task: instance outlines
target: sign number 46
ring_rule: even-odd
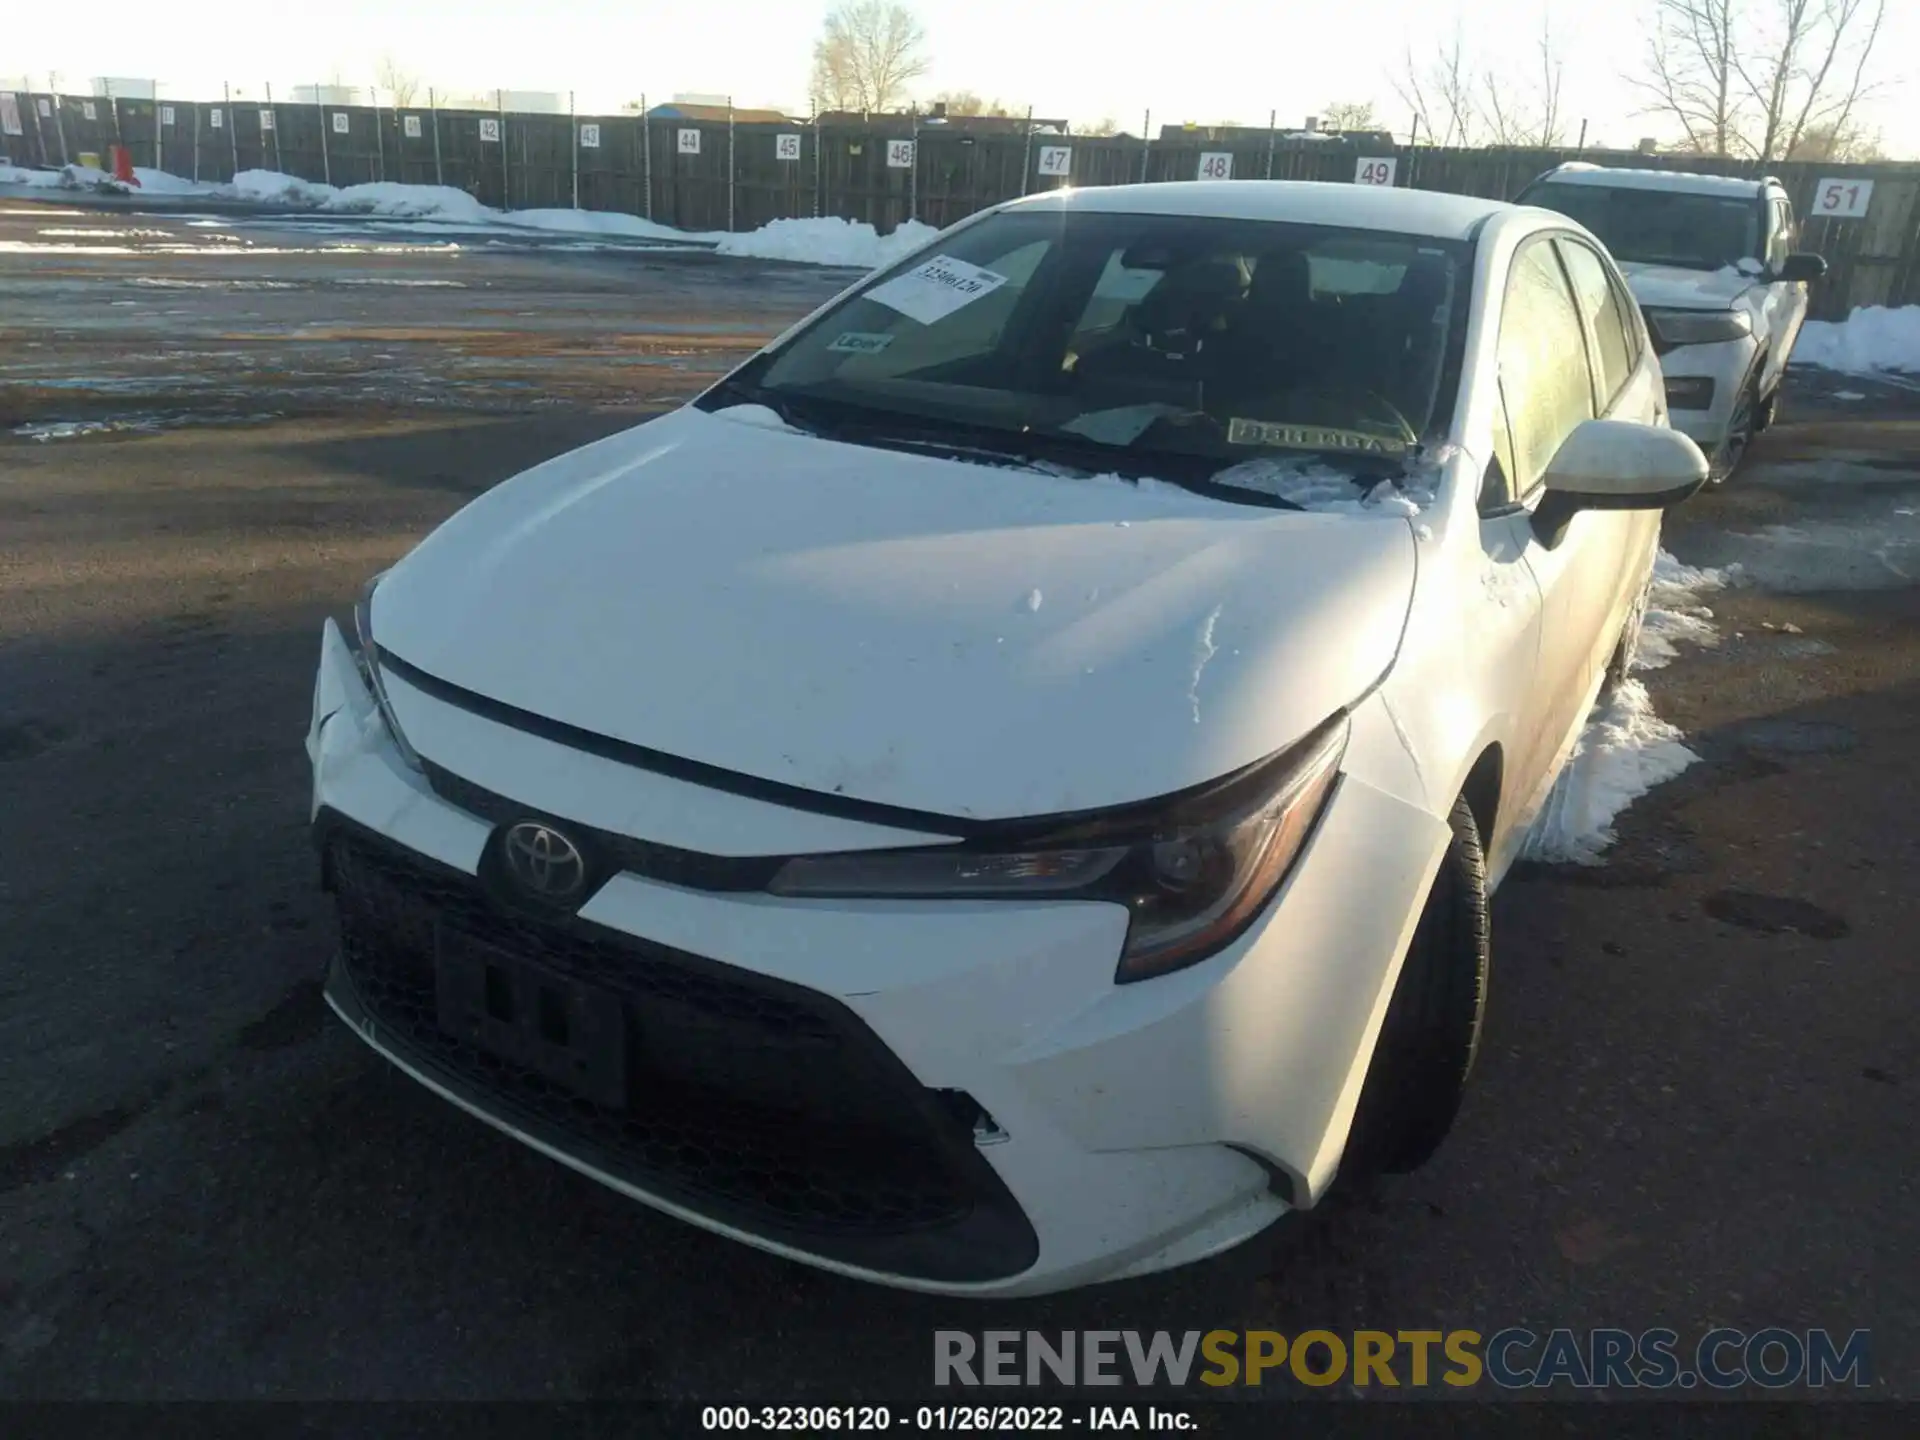
[[[1873,181],[1864,179],[1822,179],[1817,188],[1813,214],[1833,218],[1861,218],[1867,214],[1873,189]]]

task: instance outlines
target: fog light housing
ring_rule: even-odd
[[[1689,376],[1672,376],[1665,379],[1666,398],[1670,409],[1681,410],[1701,411],[1710,409],[1713,403],[1716,383],[1712,377]]]

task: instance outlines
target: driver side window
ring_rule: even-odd
[[[1594,417],[1594,392],[1581,318],[1552,244],[1543,238],[1529,242],[1515,256],[1506,287],[1497,352],[1501,387],[1511,434],[1511,467],[1509,475],[1513,498],[1523,498],[1539,483],[1549,462],[1576,425]]]

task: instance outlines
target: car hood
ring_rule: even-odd
[[[1731,309],[1756,282],[1754,278],[1731,268],[1709,271],[1657,265],[1622,263],[1620,267],[1637,302],[1644,307],[1718,310]]]
[[[1291,743],[1377,681],[1395,657],[1413,589],[1416,545],[1406,519],[1282,511],[1205,499],[1170,486],[1066,477],[846,445],[686,409],[557,458],[485,493],[434,532],[381,581],[372,600],[372,631],[383,649],[443,682],[586,731],[783,785],[942,815],[982,819],[1053,813],[1144,799],[1216,778]]]

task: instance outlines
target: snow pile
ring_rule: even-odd
[[[1803,327],[1792,355],[1793,363],[1813,365],[1844,373],[1869,374],[1878,371],[1920,372],[1920,306],[1889,307],[1871,306],[1856,308],[1845,322],[1807,322]]]
[[[1598,865],[1617,836],[1612,822],[1633,800],[1681,773],[1699,758],[1682,744],[1680,731],[1656,715],[1644,684],[1629,679],[1602,697],[1525,840],[1520,858],[1543,863]]]
[[[265,204],[308,207],[315,208],[339,192],[332,186],[303,180],[275,171],[254,169],[239,172],[230,184],[220,188],[225,197]]]
[[[1658,552],[1638,649],[1632,658],[1631,669],[1638,671],[1662,668],[1676,658],[1678,642],[1710,647],[1719,643],[1712,610],[1697,600],[1701,592],[1721,589],[1737,581],[1740,567],[1736,565],[1723,570],[1695,567],[1684,564],[1665,551]]]
[[[375,216],[397,219],[430,219],[460,222],[482,222],[500,217],[465,191],[446,186],[416,185],[393,182],[370,182],[338,189],[327,195],[317,207],[322,213]],[[332,187],[312,187],[317,191]]]
[[[931,226],[909,220],[884,238],[868,223],[829,218],[775,220],[751,233],[685,238],[718,239],[717,251],[724,255],[871,270],[895,263],[934,238],[939,232]]]
[[[711,249],[728,256],[867,270],[888,266],[935,238],[936,228],[910,221],[884,237],[870,224],[834,218],[776,220],[750,233],[681,231],[624,213],[549,209],[503,212],[484,205],[468,192],[451,187],[380,182],[338,187],[268,170],[244,170],[225,184],[196,183],[161,171],[137,168],[138,189],[120,183],[107,173],[71,164],[60,170],[33,170],[0,165],[0,183],[75,190],[86,189],[161,197],[202,197],[241,201],[278,209],[428,223],[510,228],[573,235],[622,238]]]
[[[137,193],[160,196],[201,195],[212,193],[216,187],[173,175],[166,171],[136,166],[132,172],[138,182]],[[123,186],[108,177],[109,187],[117,190],[133,188]]]
[[[1352,474],[1316,461],[1263,458],[1237,464],[1213,476],[1212,483],[1268,495],[1308,510],[1359,515],[1414,517],[1434,501],[1432,492],[1419,484],[1405,485],[1389,480],[1377,481],[1365,490]]]
[[[113,183],[112,177],[103,171],[71,163],[61,168],[52,170],[30,169],[8,165],[0,167],[0,183],[71,190],[97,187],[104,183],[109,185]]]
[[[518,228],[570,234],[595,235],[668,241],[718,238],[714,236],[694,236],[639,217],[619,212],[604,212],[561,209],[538,209],[504,212],[486,211],[482,218]]]
[[[1523,846],[1521,858],[1538,862],[1597,865],[1617,837],[1612,822],[1636,799],[1685,770],[1699,758],[1683,744],[1680,730],[1656,716],[1645,685],[1628,679],[1602,694]],[[1712,645],[1718,641],[1711,611],[1697,601],[1699,594],[1742,582],[1736,566],[1720,570],[1688,566],[1663,550],[1657,554],[1640,646],[1630,665],[1635,670],[1660,668],[1675,658],[1677,643]]]

